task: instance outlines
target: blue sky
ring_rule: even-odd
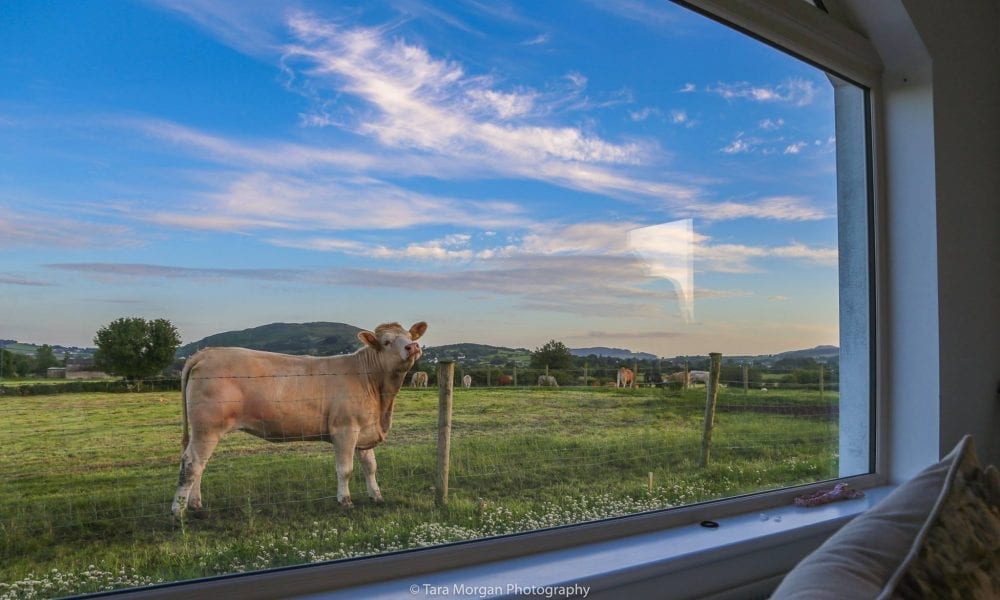
[[[837,342],[836,194],[832,87],[824,72],[667,2],[488,2],[228,3],[199,1],[10,3],[0,10],[0,338],[90,346],[96,329],[119,316],[168,317],[187,343],[216,332],[276,322],[339,321],[370,328],[383,321],[427,321],[429,346],[464,341],[534,348],[553,338],[572,346],[608,345],[661,354],[764,353]]]

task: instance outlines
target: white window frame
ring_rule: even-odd
[[[774,511],[791,504],[792,497],[830,484],[827,482],[661,511],[482,540],[341,561],[184,582],[115,594],[119,597],[152,598],[215,598],[219,597],[262,598],[284,598],[339,590],[364,595],[359,586],[482,565],[502,565],[502,561],[583,547],[655,532],[664,532],[704,520],[738,519],[740,514],[753,520],[762,511]],[[870,163],[876,172],[868,180],[873,207],[870,213],[877,235],[883,227],[881,124],[880,120],[882,63],[873,45],[864,37],[803,0],[671,0],[735,27],[870,90]],[[875,440],[864,440],[875,456],[864,459],[875,466],[872,473],[842,478],[853,486],[871,490],[875,498],[882,497],[888,480],[885,447],[887,428],[882,417],[886,412],[883,398],[885,351],[881,342],[871,364],[877,377],[872,383],[865,422],[877,415]],[[790,564],[854,515],[853,510],[824,514],[773,543],[772,548],[787,547],[787,556],[775,554],[773,560]],[[696,561],[684,561],[689,583],[700,565],[719,564],[720,557],[743,556],[757,541],[748,537],[746,543],[702,552]],[[871,298],[875,329],[870,332],[877,340],[883,340],[882,298],[877,293]],[[884,258],[877,247],[869,249],[874,255],[875,290],[885,289]],[[701,576],[702,585],[712,585]],[[695,588],[685,590],[694,597]]]

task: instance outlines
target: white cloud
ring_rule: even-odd
[[[755,144],[755,140],[744,138],[742,133],[739,133],[730,144],[720,148],[720,152],[727,154],[738,154],[751,152]]]
[[[686,111],[680,110],[674,110],[670,112],[671,116],[671,122],[675,124],[685,124],[689,122],[689,118]]]
[[[811,104],[819,92],[812,81],[798,78],[791,78],[777,85],[753,85],[747,82],[727,83],[719,83],[714,86],[710,86],[708,90],[715,93],[728,100],[743,99],[759,102],[774,102],[790,104],[796,106],[805,106]]]
[[[659,109],[652,107],[646,107],[639,110],[629,112],[629,116],[633,122],[639,122],[644,121],[649,118],[649,117],[659,115],[660,113]]]
[[[698,89],[695,84],[690,82],[684,84],[678,91],[681,93],[690,93],[694,92]]]
[[[783,118],[770,119],[772,118],[765,118],[759,122],[758,127],[764,130],[775,130],[781,128],[785,123]]]
[[[485,112],[505,120],[528,114],[532,110],[537,94],[533,92],[521,93],[505,93],[492,90],[474,89],[467,92],[471,107],[474,112]]]
[[[807,142],[800,141],[789,145],[784,148],[783,154],[798,154],[807,146]]]

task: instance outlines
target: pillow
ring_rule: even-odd
[[[1000,598],[1000,476],[995,468],[981,469],[977,462],[972,438],[967,434],[948,455],[896,489],[880,503],[848,523],[788,573],[773,595],[774,599],[807,598],[811,600],[850,598]]]

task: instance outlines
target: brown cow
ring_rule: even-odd
[[[335,448],[338,501],[347,508],[352,505],[348,486],[356,450],[365,474],[368,495],[376,502],[384,501],[376,481],[376,462],[373,448],[385,439],[391,425],[394,401],[408,371],[423,353],[415,341],[425,333],[428,324],[419,321],[407,331],[397,323],[381,324],[374,330],[357,333],[364,346],[353,354],[328,357],[295,356],[238,348],[208,348],[189,358],[182,372],[182,399],[184,430],[179,483],[171,509],[176,518],[188,507],[196,511],[202,507],[200,484],[205,466],[221,437],[238,429],[273,442],[302,441],[329,441]]]
[[[635,386],[635,375],[633,371],[626,367],[620,367],[618,372],[617,381],[617,387],[634,388]]]
[[[512,385],[513,381],[513,376],[505,374],[501,374],[498,378],[498,386],[505,386]]]

